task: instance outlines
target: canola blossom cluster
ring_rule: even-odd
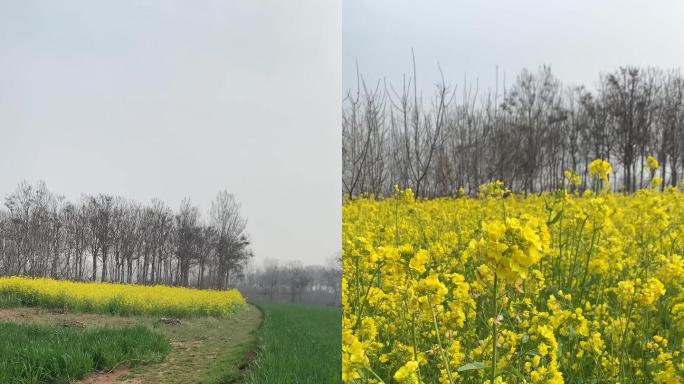
[[[684,193],[676,188],[643,190],[631,195],[612,193],[604,186],[583,192],[578,178],[569,171],[565,190],[524,197],[509,193],[500,182],[483,186],[478,197],[464,197],[462,192],[451,198],[415,199],[411,190],[397,191],[393,197],[360,197],[343,202],[343,382],[348,383],[487,383],[684,383]],[[603,160],[591,164],[594,185],[607,181],[613,169]]]
[[[105,283],[86,283],[56,280],[43,278],[35,279],[23,277],[0,277],[0,301],[29,306],[66,309],[74,311],[117,314],[122,315],[165,315],[181,317],[204,316],[222,317],[230,315],[245,305],[245,301],[238,290],[219,291],[163,286],[148,286]]]

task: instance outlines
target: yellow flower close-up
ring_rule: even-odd
[[[343,370],[345,383],[608,383],[629,382],[680,383],[684,375],[681,351],[684,334],[684,193],[672,188],[664,192],[649,188],[630,195],[612,193],[603,187],[592,194],[568,193],[567,189],[527,196],[510,194],[500,182],[483,185],[477,198],[459,195],[449,198],[417,199],[410,190],[396,190],[393,198],[362,197],[344,200],[343,208],[343,352]],[[589,165],[589,173],[605,183],[613,170],[609,163],[599,159]],[[565,174],[572,187],[584,188],[572,173]]]

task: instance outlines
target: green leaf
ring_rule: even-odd
[[[555,215],[553,219],[552,219],[546,224],[548,225],[552,225],[562,218],[563,216],[563,210],[561,210]]]
[[[488,368],[489,366],[481,362],[473,362],[464,365],[458,368],[457,371],[460,372],[471,370],[474,370]]]

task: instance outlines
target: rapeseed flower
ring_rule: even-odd
[[[566,180],[584,194],[552,193],[525,196],[511,195],[501,183],[484,184],[477,198],[461,197],[416,200],[411,192],[398,190],[393,198],[377,199],[370,197],[346,200],[343,205],[343,381],[352,384],[381,383],[545,383],[582,382],[605,383],[684,383],[684,223],[684,193],[672,188],[666,194],[650,190],[628,195],[589,191],[574,174],[566,174]],[[613,171],[608,163],[600,159],[590,165],[590,175],[604,183]]]

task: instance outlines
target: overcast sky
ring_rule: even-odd
[[[612,71],[622,65],[658,66],[664,69],[683,66],[684,62],[684,2],[677,0],[646,1],[600,0],[551,1],[547,0],[410,1],[400,0],[344,0],[343,5],[343,92],[356,86],[355,61],[369,84],[384,77],[395,84],[401,84],[402,74],[411,72],[411,47],[415,50],[419,86],[423,91],[432,90],[439,77],[437,62],[441,65],[447,81],[462,88],[464,74],[470,82],[479,79],[481,93],[495,84],[496,65],[500,67],[500,85],[505,71],[509,85],[522,68],[537,69],[540,65],[549,64],[554,74],[566,84],[584,84],[593,88],[601,72]]]
[[[156,196],[176,210],[184,196],[189,196],[207,218],[210,202],[221,188],[229,190],[241,202],[257,257],[321,264],[339,250],[341,226],[340,190],[341,158],[339,121],[341,12],[339,0],[183,1],[18,1],[0,0],[0,197],[12,192],[20,181],[45,180],[50,189],[72,199],[101,192],[120,195],[145,202]]]

